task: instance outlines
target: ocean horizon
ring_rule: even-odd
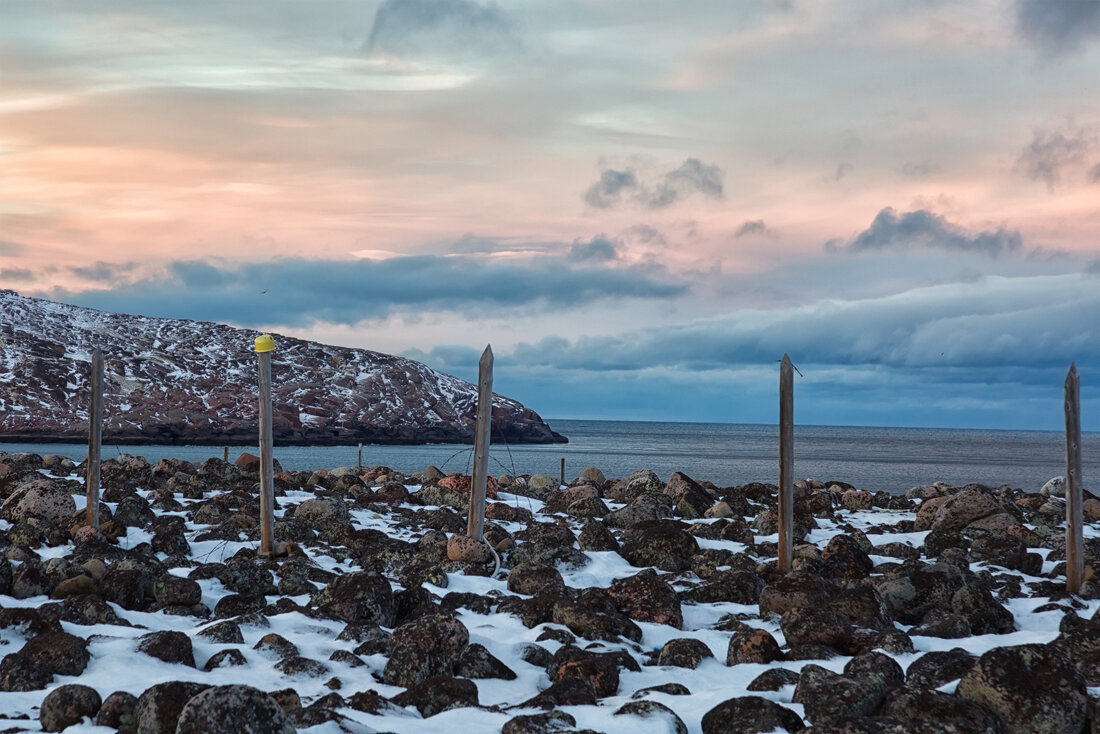
[[[827,426],[800,425],[795,427],[794,469],[796,477],[847,482],[862,490],[901,493],[914,486],[941,481],[956,485],[974,482],[992,486],[1007,484],[1034,493],[1050,478],[1064,474],[1064,436],[1061,432],[988,429]],[[683,422],[546,419],[551,426],[571,440],[567,445],[493,444],[490,455],[491,474],[558,474],[564,457],[567,482],[592,465],[609,477],[622,477],[641,469],[652,469],[664,480],[677,471],[724,487],[756,481],[776,482],[778,474],[778,429],[777,425]],[[445,471],[468,473],[472,460],[472,446],[453,444],[397,446],[367,444],[363,448],[364,466],[382,465],[409,474],[433,465]],[[357,446],[275,446],[275,458],[289,471],[356,465]],[[136,446],[104,442],[103,458],[125,453],[144,456],[151,461],[172,457],[194,461],[223,456],[220,447],[176,445]],[[84,444],[0,443],[0,451],[63,455],[78,461],[87,456]],[[1100,474],[1100,433],[1082,434],[1083,484],[1090,488]],[[230,447],[231,460],[250,448]]]

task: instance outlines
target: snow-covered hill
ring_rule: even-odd
[[[256,359],[251,347],[258,332],[212,323],[115,314],[17,295],[0,289],[0,440],[83,440],[87,430],[91,352],[98,345],[105,355],[105,440],[134,443],[193,443],[218,445],[255,442],[257,406]],[[471,442],[476,408],[476,386],[411,360],[365,350],[329,346],[276,335],[278,349],[273,358],[273,392],[276,442],[318,444],[367,442],[390,443]],[[494,440],[533,443],[564,442],[537,414],[511,399],[494,396]]]

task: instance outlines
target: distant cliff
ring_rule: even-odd
[[[255,443],[257,410],[256,359],[251,347],[258,332],[214,323],[120,315],[32,298],[0,289],[0,441],[84,441],[87,434],[91,352],[97,345],[103,350],[105,363],[104,440],[121,443],[230,445]],[[476,386],[411,360],[365,350],[328,346],[277,335],[273,364],[274,435],[277,443],[316,445],[367,443],[411,444],[441,442],[472,443],[476,406]],[[567,439],[552,431],[540,416],[514,400],[493,395],[493,441],[515,443],[564,443]]]

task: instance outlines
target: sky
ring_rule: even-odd
[[[214,321],[407,356],[472,381],[485,344],[496,354],[495,389],[552,418],[771,423],[778,417],[778,360],[787,352],[797,367],[795,417],[805,424],[1061,429],[1063,381],[1071,361],[1081,370],[1085,429],[1100,430],[1100,21],[1100,0],[700,0],[686,4],[640,0],[270,0],[262,2],[41,2],[0,4],[0,288],[118,312]]]

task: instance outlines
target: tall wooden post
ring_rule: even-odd
[[[86,470],[86,525],[99,530],[100,476],[103,406],[104,368],[102,351],[98,347],[93,350],[91,374],[91,401],[89,413],[89,449]]]
[[[565,469],[566,461],[565,457],[561,457],[560,478],[560,484],[564,486],[566,482],[565,477]]]
[[[467,536],[481,538],[483,534],[492,410],[493,356],[490,344],[484,351],[479,363],[478,397],[473,466]]]
[[[1080,384],[1075,364],[1071,364],[1064,386],[1066,433],[1066,474],[1065,487],[1066,509],[1066,529],[1067,591],[1074,594],[1079,593],[1084,575],[1083,517],[1082,491],[1080,399]]]
[[[260,556],[270,556],[273,551],[273,524],[274,489],[273,482],[273,437],[271,383],[271,354],[276,349],[271,335],[262,335],[255,340],[255,351],[258,357],[259,379],[259,438],[260,460],[260,515],[261,537]]]
[[[780,375],[780,418],[779,453],[780,457],[778,510],[779,516],[778,565],[780,573],[786,573],[791,570],[793,543],[793,408],[793,370],[788,355],[784,354],[781,364]]]
[[[228,464],[229,454],[229,448],[230,447],[227,446],[223,447],[223,461]]]
[[[363,445],[361,442],[358,446],[358,451],[357,468],[362,470],[363,464],[362,453],[363,449]]]

